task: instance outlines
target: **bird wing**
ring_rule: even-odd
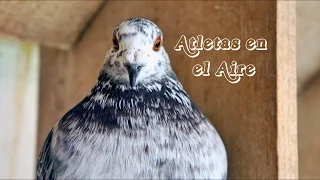
[[[48,135],[45,141],[41,151],[39,157],[37,165],[36,179],[39,180],[45,180],[50,179],[50,180],[54,179],[53,176],[53,164],[52,157],[51,144],[53,132],[53,130],[51,130]]]

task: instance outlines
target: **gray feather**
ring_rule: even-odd
[[[208,120],[192,101],[176,77],[170,65],[168,57],[164,49],[157,54],[151,51],[145,50],[143,54],[133,56],[138,56],[137,63],[144,57],[152,56],[149,62],[140,61],[146,64],[137,80],[137,86],[131,87],[128,79],[128,75],[122,65],[128,59],[120,59],[124,56],[131,57],[128,43],[128,50],[121,50],[117,52],[111,48],[106,57],[106,63],[101,71],[97,82],[88,95],[78,104],[64,115],[49,134],[45,142],[38,161],[37,172],[37,179],[227,179],[227,159],[225,147],[218,133]],[[146,42],[153,39],[162,34],[158,27],[148,20],[138,18],[127,20],[115,28],[115,34],[122,39],[120,43],[126,44],[126,40],[139,37]],[[141,49],[149,46],[142,43]],[[155,66],[159,68],[155,71],[150,72]],[[131,25],[135,28],[130,30]],[[122,31],[126,31],[125,35]]]

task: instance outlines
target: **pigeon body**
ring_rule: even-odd
[[[37,179],[227,179],[227,157],[225,147],[218,133],[208,120],[192,101],[176,77],[171,67],[168,55],[162,45],[163,37],[162,33],[156,24],[146,19],[140,18],[132,18],[124,21],[117,26],[114,31],[113,45],[107,53],[105,63],[99,74],[98,80],[88,95],[78,104],[63,116],[50,132],[44,144],[38,160],[37,171]]]

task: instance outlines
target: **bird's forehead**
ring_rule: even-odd
[[[152,22],[146,19],[138,18],[133,18],[124,21],[117,26],[114,30],[114,35],[119,39],[117,40],[121,41],[127,38],[131,38],[139,35],[141,38],[141,34],[146,40],[154,40],[158,37],[161,36],[162,38],[162,33],[158,26]]]

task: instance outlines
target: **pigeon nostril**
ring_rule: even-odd
[[[132,67],[128,64],[124,64],[124,67],[128,70],[132,69],[130,68]]]
[[[141,65],[137,67],[137,70],[140,71],[142,67]]]

